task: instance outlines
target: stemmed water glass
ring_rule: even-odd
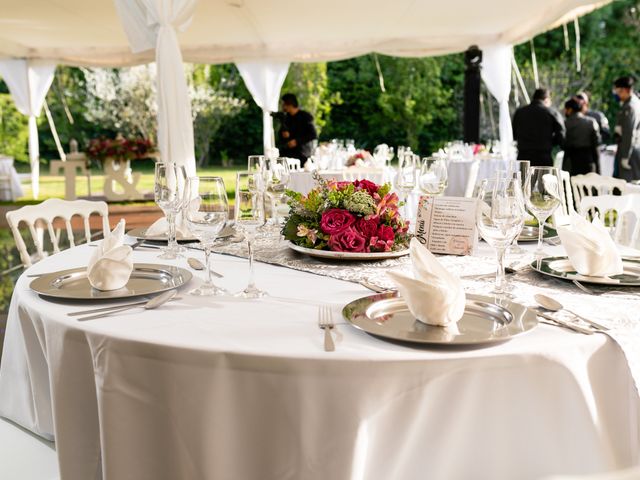
[[[527,207],[534,215],[538,221],[538,244],[535,252],[536,256],[541,257],[546,256],[543,247],[543,238],[545,222],[554,212],[559,207],[561,202],[560,191],[561,180],[558,168],[552,167],[540,167],[537,166],[529,168],[529,172],[525,184],[525,190],[524,194]]]
[[[212,280],[210,260],[211,250],[216,239],[228,220],[229,208],[225,185],[221,177],[189,177],[185,197],[185,219],[191,233],[200,241],[205,253],[205,262],[207,269],[207,280],[198,288],[189,292],[193,295],[207,296],[228,294],[226,290],[215,285]]]
[[[290,178],[290,171],[288,165],[287,159],[283,157],[277,158],[266,158],[264,161],[264,166],[262,170],[264,183],[264,187],[266,195],[270,200],[272,210],[273,224],[277,226],[280,224],[279,212],[278,211],[287,188]]]
[[[247,241],[248,248],[249,270],[249,277],[247,287],[235,296],[245,298],[260,298],[268,294],[255,286],[254,275],[254,255],[253,244],[256,235],[256,231],[265,224],[264,204],[260,186],[263,180],[261,175],[256,172],[238,172],[236,179],[235,208],[235,224],[237,229],[243,233]]]
[[[168,226],[168,242],[159,258],[164,259],[175,259],[179,256],[180,248],[176,239],[176,216],[181,213],[184,203],[184,193],[186,181],[186,172],[184,166],[179,166],[174,163],[168,163],[158,162],[155,166],[155,177],[154,196],[156,204],[161,208],[167,220]]]
[[[506,249],[520,233],[524,224],[524,203],[519,175],[501,176],[488,180],[483,180],[478,190],[478,207],[476,211],[476,224],[483,239],[490,245],[496,249],[498,263],[496,277],[494,293],[504,295],[506,291],[506,286],[504,268],[504,259]]]
[[[514,174],[518,173],[520,179],[524,198],[524,184],[528,176],[530,165],[530,161],[526,160],[517,160],[510,163],[510,172]],[[518,245],[518,237],[516,237],[511,247],[510,248],[510,252],[514,254],[522,254],[526,251]],[[528,215],[525,208],[525,222]]]
[[[430,195],[442,195],[447,187],[447,180],[448,176],[447,169],[447,164],[444,159],[432,157],[425,157],[422,161],[418,183],[420,190],[424,193]]]
[[[408,217],[408,210],[407,203],[409,193],[414,190],[417,182],[417,162],[419,157],[408,149],[397,159],[399,160],[396,178],[396,187],[401,193],[402,197],[401,199],[404,203],[405,217]]]
[[[252,172],[255,171],[260,172],[263,170],[265,161],[265,155],[249,155],[248,158],[248,171]]]

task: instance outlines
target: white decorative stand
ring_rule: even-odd
[[[116,201],[139,200],[144,198],[143,193],[139,192],[136,188],[141,176],[139,172],[132,172],[129,160],[123,160],[107,157],[103,162],[104,173],[105,177],[103,190],[107,201]],[[122,193],[115,190],[116,184],[121,187]]]

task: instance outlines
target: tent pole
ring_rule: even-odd
[[[530,41],[531,54],[532,64],[534,79],[535,88],[538,89],[539,87],[539,80],[537,62],[533,38]]]
[[[527,104],[530,103],[530,99],[526,88],[517,63],[515,59],[515,55],[513,55],[512,58],[512,66],[521,89],[522,93]]]
[[[61,160],[66,162],[66,155],[60,141],[55,124],[46,100],[45,99],[43,105],[48,122],[49,125],[54,138],[55,143]]]

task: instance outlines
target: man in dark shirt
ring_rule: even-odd
[[[615,159],[614,176],[629,181],[640,179],[640,100],[636,95],[634,89],[635,78],[629,76],[617,78],[614,84],[614,90],[621,103],[621,108],[617,115],[616,125],[614,130],[618,145]]]
[[[598,124],[594,119],[583,114],[582,103],[576,96],[565,103],[565,112],[566,118],[565,122],[566,132],[566,137],[564,143],[564,151],[563,170],[569,171],[571,176],[579,175],[597,171],[598,153],[598,146],[600,142],[600,137]]]
[[[313,140],[317,139],[317,135],[313,120],[313,116],[309,113],[300,109],[295,94],[288,93],[282,96],[282,108],[284,115],[281,119],[281,127],[278,135],[280,155],[284,157],[295,158],[300,159],[303,166],[306,161],[313,153]]]
[[[513,133],[518,145],[518,159],[529,160],[532,166],[553,166],[552,150],[555,145],[561,145],[564,140],[565,132],[564,122],[560,113],[551,108],[551,103],[548,91],[544,89],[537,89],[534,93],[532,102],[528,105],[520,108],[515,112],[513,120]]]

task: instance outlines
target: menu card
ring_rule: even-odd
[[[477,200],[473,198],[428,196],[421,196],[418,205],[415,234],[417,239],[429,249],[432,253],[462,255],[471,255],[477,242],[476,217]]]

